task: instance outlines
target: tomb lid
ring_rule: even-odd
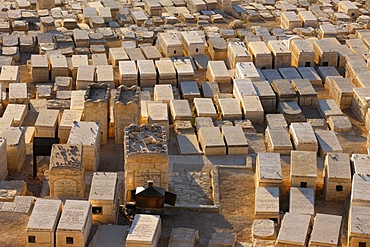
[[[90,192],[89,199],[90,200],[104,200],[113,201],[115,200],[117,185],[117,173],[111,172],[95,172],[93,175]]]
[[[337,245],[339,241],[339,237],[341,230],[341,224],[342,218],[341,216],[317,213],[315,217],[313,229],[310,239],[310,244],[328,244],[337,246]]]
[[[277,239],[277,243],[285,243],[293,245],[304,246],[306,243],[309,228],[311,216],[310,215],[306,215],[295,213],[286,213],[282,221],[282,222],[279,234]]]
[[[31,215],[27,227],[27,231],[33,230],[44,231],[50,231],[54,232],[59,217],[58,217],[61,211],[62,202],[60,200],[56,200],[42,199],[37,199]]]
[[[85,229],[86,223],[91,216],[90,211],[91,213],[91,205],[89,201],[70,200],[66,200],[64,207],[58,226],[57,231],[79,231],[83,232]]]

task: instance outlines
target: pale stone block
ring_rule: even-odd
[[[222,137],[222,135],[218,127],[203,127],[199,129],[198,138],[200,144],[205,155],[226,155],[226,147]]]
[[[92,208],[90,202],[86,201],[70,200],[66,200],[62,214],[60,218],[56,232],[56,246],[63,246],[72,243],[77,246],[85,246],[87,242],[91,228],[92,224]]]
[[[159,215],[154,215],[136,214],[133,223],[130,228],[129,232],[126,239],[126,247],[147,246],[157,246],[161,232],[161,220]]]

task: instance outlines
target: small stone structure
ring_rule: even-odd
[[[325,180],[325,200],[330,201],[346,201],[350,197],[351,191],[351,169],[349,155],[344,153],[327,153],[325,160],[325,170],[324,174]]]
[[[317,161],[316,152],[308,151],[291,151],[291,171],[290,175],[291,185],[293,187],[308,188],[312,188],[316,191],[317,175]]]
[[[102,144],[106,144],[108,137],[108,126],[109,106],[110,86],[106,84],[100,84],[92,83],[94,84],[89,84],[85,95],[84,110],[84,121],[99,122],[100,124],[101,137],[100,142]]]
[[[255,177],[256,187],[277,187],[282,188],[283,178],[282,169],[280,161],[280,153],[261,153],[261,152],[257,154],[256,163],[256,168]]]
[[[97,122],[73,122],[73,123],[67,143],[72,145],[81,144],[83,149],[82,157],[82,165],[84,170],[95,171],[98,169],[100,153],[100,124]]]
[[[84,198],[85,189],[84,174],[84,169],[82,166],[82,145],[58,144],[54,144],[52,148],[50,160],[50,179],[49,177],[50,195],[53,196],[60,196],[70,198]]]
[[[161,233],[161,220],[159,215],[136,214],[126,239],[126,247],[138,247],[136,246],[148,247],[157,246]]]
[[[95,172],[93,175],[90,192],[89,199],[92,205],[92,220],[104,224],[116,224],[117,220],[118,212],[118,186],[117,173],[107,172]]]
[[[347,242],[349,247],[366,246],[370,245],[370,229],[369,225],[370,219],[370,211],[368,206],[359,206],[355,205],[350,207],[350,209],[348,221],[348,240]]]
[[[281,227],[276,242],[276,247],[293,246],[297,247],[300,246],[306,246],[307,241],[309,232],[309,228],[311,219],[311,216],[302,214],[292,213],[286,213],[282,221]]]
[[[279,225],[280,221],[280,217],[279,196],[279,188],[277,187],[258,187],[257,189],[256,187],[255,202],[255,217],[259,219],[268,219],[272,220]]]
[[[71,246],[75,247],[80,246],[85,246],[90,233],[91,228],[92,224],[92,209],[91,205],[89,201],[70,200],[66,200],[63,210],[56,232],[56,246]]]
[[[132,190],[134,190],[138,187],[147,185],[148,180],[153,180],[154,186],[168,190],[168,167],[169,163],[167,141],[164,128],[158,125],[131,125],[125,128],[124,156],[125,164],[124,163],[125,175],[125,197],[127,203],[127,199],[131,198]]]
[[[40,246],[55,246],[55,232],[57,225],[62,209],[62,203],[60,200],[48,199],[42,199],[37,199],[31,215],[26,229],[27,241],[27,247]]]
[[[7,166],[8,170],[10,171],[14,171],[19,172],[21,169],[25,161],[26,156],[26,152],[25,133],[22,127],[5,127],[0,134],[0,136],[6,139]]]
[[[289,212],[292,213],[297,213],[301,214],[310,215],[313,219],[314,213],[314,209],[315,201],[314,190],[311,188],[305,188],[291,187],[290,191],[289,200]]]
[[[56,137],[58,132],[57,132],[59,116],[59,110],[56,110],[42,109],[39,114],[35,123],[35,136],[38,137],[45,137],[54,138]]]
[[[114,100],[114,109],[113,107],[114,115],[114,130],[115,142],[119,144],[124,144],[124,131],[125,127],[131,124],[139,124],[140,110],[140,104],[139,100],[140,88],[136,86],[127,87],[122,85],[117,88],[116,94]]]
[[[321,246],[334,247],[338,246],[339,243],[339,239],[341,235],[341,226],[342,218],[341,216],[325,214],[319,214],[319,213],[315,216],[313,228],[309,242],[309,247],[317,247]]]

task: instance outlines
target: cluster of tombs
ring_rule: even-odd
[[[86,246],[92,224],[102,224],[89,245],[157,246],[161,232],[160,216],[137,214],[130,229],[116,225],[120,204],[129,203],[148,185],[167,191],[170,177],[168,143],[173,136],[179,155],[255,155],[255,218],[252,229],[253,244],[284,246],[339,246],[344,222],[348,221],[347,242],[350,247],[365,247],[370,245],[370,155],[345,153],[338,136],[355,134],[350,119],[346,113],[351,112],[370,131],[370,55],[370,1],[282,1],[201,0],[166,0],[81,2],[49,0],[2,2],[0,25],[2,51],[0,57],[0,213],[30,215],[26,231],[28,246]],[[19,173],[26,165],[27,147],[35,138],[59,138],[59,143],[52,146],[48,169],[41,175],[47,182],[43,184],[44,198],[28,196],[25,181],[8,181],[8,174]],[[117,173],[99,171],[100,149],[110,139],[124,147],[124,181],[119,181]],[[325,201],[350,201],[348,217],[315,213],[316,194],[323,191]],[[195,229],[173,228],[168,246],[194,246],[200,237]],[[252,153],[247,135],[256,132],[257,127],[263,126],[266,152]],[[235,234],[214,233],[208,246],[235,246]],[[279,155],[290,155],[289,179],[284,179]],[[247,28],[242,21],[276,21],[272,29],[259,26]],[[22,64],[26,60],[32,82],[22,80]],[[25,121],[31,111],[38,111],[37,118],[32,126]],[[227,23],[226,13],[236,18],[225,29],[217,25]],[[283,201],[289,201],[289,209],[283,217],[280,209]],[[318,157],[324,160],[324,170],[319,170]],[[317,110],[319,117],[312,117],[309,113]],[[92,173],[91,182],[87,183],[87,173]],[[319,91],[325,91],[328,97],[321,97]]]

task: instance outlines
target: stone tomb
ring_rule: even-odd
[[[288,125],[283,114],[266,114],[266,122],[267,126],[273,127],[277,127],[281,126],[285,128],[286,129],[288,129]]]
[[[281,163],[280,162],[280,153],[261,153],[261,152],[257,154],[256,163],[256,168],[255,179],[256,187],[277,187],[281,189],[282,187],[283,180]]]
[[[342,153],[329,153],[326,155],[325,162],[325,200],[330,201],[343,201],[347,200],[350,196],[351,192],[351,169],[349,155]]]
[[[252,240],[253,242],[260,241],[274,241],[271,243],[273,246],[276,238],[275,225],[274,221],[271,220],[257,219],[253,221],[252,230]]]
[[[173,123],[176,121],[178,121],[191,120],[193,116],[190,108],[189,103],[187,100],[171,100],[170,103],[171,123]]]
[[[222,135],[225,141],[227,149],[227,154],[230,155],[241,155],[248,154],[248,142],[246,138],[245,137],[243,130],[241,126],[223,126],[222,129]]]
[[[296,79],[292,80],[292,85],[298,96],[298,102],[299,106],[316,106],[317,104],[317,94],[314,88],[311,83],[308,79]]]
[[[110,121],[114,123],[114,130],[115,142],[119,144],[123,144],[124,140],[123,138],[124,134],[125,127],[131,124],[139,124],[140,106],[139,98],[140,88],[136,86],[128,87],[121,85],[117,89],[114,100],[113,113],[114,117]]]
[[[308,151],[291,151],[291,162],[290,175],[291,187],[312,188],[315,192],[317,181],[317,163],[316,152]]]
[[[100,124],[96,122],[74,122],[70,132],[67,143],[73,145],[82,144],[82,166],[84,170],[89,171],[95,171],[98,169],[100,150]]]
[[[295,247],[302,246],[302,247],[306,246],[308,236],[311,217],[308,215],[293,213],[286,213],[283,218],[280,230],[276,242],[276,247],[295,246]]]
[[[218,116],[212,100],[213,99],[207,98],[195,98],[194,101],[194,106],[195,112],[197,117],[210,117],[214,120],[216,120]]]
[[[92,224],[92,209],[91,205],[89,201],[70,200],[66,200],[63,210],[56,232],[56,246],[85,246],[90,233],[91,228]]]
[[[157,74],[155,66],[153,60],[137,60],[137,65],[139,74],[140,86],[141,87],[154,87],[157,81]]]
[[[10,84],[9,85],[9,103],[12,104],[24,104],[28,106],[28,101],[27,84],[25,83],[12,83]]]
[[[235,79],[249,79],[252,81],[261,81],[261,77],[255,66],[253,62],[238,62],[236,63],[235,74]]]
[[[74,122],[76,121],[78,122],[82,120],[82,116],[83,112],[82,110],[69,110],[67,109],[63,111],[63,113],[58,130],[58,133],[59,143],[64,144],[62,143],[67,143],[70,132]]]
[[[37,199],[31,215],[28,222],[26,230],[27,242],[28,247],[38,246],[45,247],[51,246],[55,246],[55,232],[57,225],[62,209],[62,203],[60,200],[48,199],[42,199]]]
[[[272,63],[273,57],[271,52],[265,43],[266,42],[260,41],[254,41],[248,43],[248,50],[252,58],[253,62],[257,68],[266,69],[271,69],[272,67]]]
[[[2,66],[1,69],[0,80],[0,84],[2,84],[2,90],[5,91],[9,88],[9,84],[14,83],[19,83],[20,78],[19,77],[19,71],[18,66]]]
[[[370,211],[368,206],[357,206],[353,205],[355,206],[350,207],[348,222],[348,240],[347,242],[349,247],[364,246],[368,246],[370,243]]]
[[[118,186],[117,173],[109,172],[95,172],[93,175],[90,192],[89,199],[92,205],[92,217],[93,221],[98,222],[102,224],[116,224],[117,222],[119,205],[118,204],[118,193],[117,195]]]
[[[182,98],[188,100],[190,104],[192,104],[194,99],[195,98],[199,98],[201,97],[197,82],[195,81],[184,81],[180,82],[180,87],[182,95]]]
[[[138,247],[136,246],[145,247],[157,247],[158,243],[161,233],[161,220],[159,215],[136,214],[126,239],[126,247]]]
[[[177,82],[176,71],[175,69],[172,61],[164,59],[165,60],[157,60],[155,61],[155,65],[157,69],[158,73],[158,83],[161,84],[169,84],[173,86],[177,86]]]
[[[219,98],[218,101],[219,112],[223,120],[238,120],[242,119],[242,114],[241,110],[240,105],[237,99],[233,98]]]
[[[216,101],[216,97],[220,92],[220,90],[217,82],[203,82],[201,83],[202,87],[203,97],[206,98],[210,98]]]
[[[176,136],[177,141],[177,145],[179,153],[179,154],[184,155],[201,155],[202,153],[202,151],[200,150],[198,141],[196,136],[195,133],[190,133],[192,134],[186,133],[188,134],[181,134]]]
[[[274,221],[275,223],[280,224],[280,218],[279,195],[279,188],[277,187],[258,187],[256,188],[255,199],[255,218],[260,219],[269,219]]]
[[[272,67],[276,69],[286,67],[290,67],[291,65],[291,51],[290,51],[288,46],[288,42],[284,41],[276,40],[271,40],[269,41],[268,42],[268,47],[271,52],[273,57],[272,62]]]
[[[234,79],[233,82],[233,95],[239,102],[241,106],[242,103],[242,97],[245,96],[257,96],[257,93],[250,79],[248,78],[246,79]]]
[[[70,110],[82,110],[84,109],[84,105],[85,97],[86,90],[74,90],[72,91],[71,92],[71,97]]]
[[[322,80],[321,78],[313,67],[298,67],[297,69],[300,74],[302,78],[307,79],[308,79],[313,86],[322,86]]]
[[[278,101],[281,102],[289,102],[293,101],[298,103],[298,98],[296,93],[293,87],[288,80],[282,79],[278,79],[280,80],[274,80],[271,85],[271,86],[276,93],[278,98]]]
[[[322,118],[327,119],[331,116],[340,116],[344,115],[340,108],[334,99],[328,99],[326,100],[319,100],[318,103],[318,108],[319,112],[322,117]]]
[[[134,85],[138,85],[138,69],[137,69],[135,61],[119,61],[119,66],[118,64],[119,72],[119,81],[120,85],[125,85],[129,87]]]
[[[263,107],[265,112],[275,112],[276,110],[276,96],[268,81],[262,81],[260,82],[252,82],[255,89]]]
[[[31,71],[32,81],[36,83],[41,82],[48,82],[49,80],[49,64],[48,59],[46,55],[38,55],[32,54],[31,57]]]
[[[88,84],[96,82],[95,81],[95,66],[93,65],[79,65],[78,70],[77,68],[76,85],[76,89],[78,90],[85,89],[86,91]]]
[[[6,138],[7,166],[8,170],[14,172],[19,172],[21,169],[24,163],[26,156],[26,151],[25,134],[23,128],[19,127],[5,127],[0,134],[0,137]]]
[[[295,150],[308,151],[312,151],[317,152],[318,150],[318,143],[313,129],[310,123],[291,123],[290,127],[289,128],[289,133],[291,137],[293,145]]]
[[[165,189],[163,190],[168,190],[168,179],[169,173],[168,169],[169,161],[166,135],[164,127],[157,125],[131,125],[125,128],[124,158],[125,164],[124,163],[125,171],[125,199],[126,203],[129,202],[132,197],[132,190],[136,190],[137,187],[146,186],[149,180],[153,180],[153,185]]]
[[[82,145],[60,144],[54,144],[52,148],[50,159],[50,176],[49,180],[50,192],[50,196],[57,196],[71,198],[84,198],[85,189],[84,174],[84,169],[82,166]]]
[[[291,143],[288,132],[285,128],[281,126],[277,127],[270,127],[268,126],[265,131],[265,136],[267,145],[266,147],[268,152],[277,152],[283,155],[289,155],[291,150],[293,149],[292,143]]]
[[[105,246],[114,247],[121,247],[125,246],[125,243],[129,227],[128,225],[122,226],[124,225],[98,225],[97,230],[89,244],[88,247],[103,247],[101,246],[107,247]]]
[[[366,154],[352,154],[351,159],[354,175],[355,174],[363,175],[370,174],[370,155]]]
[[[352,180],[352,192],[350,200],[350,205],[352,206],[356,205],[357,206],[365,206],[369,207],[370,205],[370,194],[368,193],[370,189],[370,175],[364,175],[354,174]]]
[[[169,124],[168,109],[168,105],[165,103],[161,103],[147,102],[147,106],[148,122],[150,124],[158,124],[164,127],[166,132],[165,132],[167,140],[168,140],[170,136],[169,133]]]
[[[341,235],[341,228],[342,218],[341,216],[325,214],[319,214],[319,213],[315,216],[313,228],[309,242],[309,247],[327,246],[328,247],[337,247],[339,243],[339,239]]]
[[[59,110],[55,110],[44,109],[40,110],[39,114],[35,123],[35,136],[38,137],[47,137],[54,138],[56,137],[58,132],[57,131],[59,119]]]
[[[51,55],[49,58],[50,62],[51,78],[52,81],[55,81],[55,77],[60,76],[69,76],[69,70],[66,58],[64,55]]]
[[[259,97],[257,96],[242,96],[241,101],[241,103],[242,111],[244,119],[247,119],[256,124],[263,124],[264,120],[264,109],[261,101]]]
[[[119,61],[128,61],[129,59],[129,58],[124,48],[122,47],[118,47],[116,48],[109,48],[109,52],[108,59],[110,64],[114,67],[118,66]]]
[[[289,213],[293,213],[309,215],[313,218],[315,214],[314,211],[315,200],[314,191],[312,188],[305,188],[292,187],[290,188],[289,205]]]
[[[234,233],[216,233],[218,232],[211,234],[211,238],[210,241],[208,245],[210,247],[229,246],[235,246],[236,242],[236,237]]]
[[[337,138],[334,131],[332,130],[320,130],[318,129],[314,131],[319,144],[319,152],[320,156],[324,159],[327,153],[333,153],[333,152],[337,153],[341,153],[344,151],[343,150],[340,143]]]
[[[169,104],[171,100],[174,100],[173,91],[172,86],[167,84],[163,85],[155,85],[154,88],[154,101],[158,101],[163,102]]]
[[[115,88],[114,73],[114,71],[112,65],[97,65],[96,68],[96,82],[99,83],[104,83],[110,86],[111,90]]]
[[[6,109],[3,115],[3,118],[11,118],[13,119],[12,124],[13,127],[18,127],[22,126],[24,120],[27,114],[27,106],[22,104],[8,104]]]
[[[195,123],[196,131],[199,132],[200,128],[203,127],[214,127],[213,121],[212,118],[208,117],[196,117],[195,119]]]
[[[217,127],[203,127],[199,129],[198,134],[198,140],[200,144],[205,155],[226,155],[226,147],[221,133],[219,128]]]
[[[226,83],[226,84],[231,83],[231,77],[224,62],[225,61],[209,61],[208,63],[206,75],[207,79],[211,82],[216,82],[221,84]]]
[[[108,140],[108,118],[109,114],[110,86],[106,84],[99,84],[93,83],[95,84],[89,84],[87,90],[85,94],[84,111],[84,121],[95,122],[99,122],[100,124],[101,137],[100,142],[102,144],[106,144]]]

